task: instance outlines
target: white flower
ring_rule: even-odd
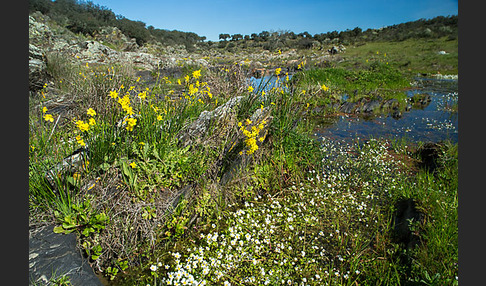
[[[151,265],[150,268],[150,270],[155,272],[157,270],[157,266],[155,265]]]

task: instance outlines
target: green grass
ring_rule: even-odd
[[[386,64],[377,62],[372,62],[364,68],[359,70],[350,70],[342,68],[334,68],[312,69],[299,74],[295,76],[296,80],[302,85],[313,85],[311,84],[325,85],[334,92],[343,93],[353,96],[353,93],[362,94],[370,93],[374,91],[383,91],[394,90],[409,87],[410,83],[404,75],[398,70]]]
[[[409,142],[374,140],[349,144],[327,141],[320,143],[311,138],[312,123],[303,117],[314,97],[328,97],[357,89],[362,94],[397,90],[408,83],[394,64],[377,61],[366,63],[361,70],[340,67],[308,70],[294,76],[298,84],[287,90],[278,87],[263,94],[264,85],[249,92],[244,83],[244,70],[236,64],[217,71],[201,69],[200,78],[197,67],[186,67],[182,79],[160,79],[155,86],[148,88],[134,77],[133,70],[126,66],[91,66],[71,64],[61,57],[51,62],[50,69],[55,76],[55,85],[30,98],[29,123],[29,203],[31,223],[48,222],[55,223],[59,232],[76,232],[90,262],[98,266],[115,285],[157,285],[178,282],[206,281],[207,285],[282,285],[403,285],[421,283],[457,284],[457,145],[444,144],[436,173],[419,170],[415,164],[414,150],[418,147]],[[221,123],[209,125],[207,132],[187,147],[177,138],[205,110],[213,110],[236,96],[243,96],[240,106]],[[410,249],[395,239],[393,221],[397,202],[404,199],[413,199],[424,219],[410,224],[420,241],[417,247]],[[43,174],[84,143],[89,146],[88,156],[77,169],[61,172],[51,184]],[[69,97],[70,111],[62,113],[56,111],[54,102],[59,91]],[[230,181],[223,185],[219,180],[237,162],[243,162]],[[193,186],[174,206],[170,200],[187,186]],[[254,112],[261,112],[265,117],[249,122]],[[53,121],[45,121],[46,114],[53,114]],[[87,112],[91,107],[97,114]]]
[[[410,39],[398,42],[371,42],[349,47],[347,47],[346,53],[342,56],[344,61],[336,65],[342,67],[360,67],[364,65],[368,62],[378,61],[386,63],[405,72],[415,75],[418,73],[433,74],[439,72],[442,74],[458,74],[458,39],[450,40],[445,38],[431,40],[425,39]],[[448,53],[444,55],[439,54],[439,51],[444,51]]]

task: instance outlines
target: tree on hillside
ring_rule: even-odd
[[[237,41],[243,39],[243,36],[240,34],[235,34],[231,35],[231,40],[233,41]]]
[[[230,38],[230,35],[228,34],[219,34],[219,38],[221,41],[221,39],[225,41],[226,41],[226,39]]]
[[[118,14],[115,24],[116,28],[117,27],[126,35],[132,38],[135,38],[138,45],[142,45],[147,42],[150,38],[150,32],[146,28],[144,22],[138,21],[133,21],[126,18]]]
[[[257,36],[259,36],[259,40],[260,39],[263,41],[269,40],[267,39],[270,37],[270,33],[267,31],[263,31]]]
[[[48,14],[52,8],[53,6],[53,2],[49,0],[29,0],[29,13],[33,13],[35,11],[39,11],[43,14]]]

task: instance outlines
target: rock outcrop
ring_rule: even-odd
[[[53,232],[54,226],[49,225],[29,230],[29,275],[30,285],[50,285],[50,280],[62,277],[67,276],[71,285],[76,286],[86,285],[99,286],[103,285],[95,274],[93,270],[89,265],[87,259],[83,257],[82,250],[77,248],[76,236],[74,233],[66,234],[58,234]]]
[[[180,144],[184,147],[188,146],[193,144],[202,142],[206,137],[207,132],[209,129],[209,127],[216,124],[222,128],[224,128],[224,126],[228,126],[229,122],[234,122],[235,118],[235,114],[236,108],[242,99],[242,96],[238,96],[231,99],[223,105],[218,107],[212,111],[202,111],[198,118],[180,132],[179,139]]]
[[[29,91],[36,91],[41,89],[48,79],[47,66],[47,59],[45,55],[41,49],[36,46],[29,44]]]
[[[104,42],[109,43],[117,47],[122,51],[137,51],[139,48],[139,46],[134,38],[130,38],[124,35],[121,30],[116,27],[104,27],[98,32],[93,37],[98,41],[103,43]]]

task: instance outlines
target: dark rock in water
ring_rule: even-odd
[[[443,144],[439,143],[426,143],[417,150],[416,154],[420,157],[421,161],[419,165],[420,167],[429,171],[433,173],[436,169],[438,166],[438,160],[442,152]]]
[[[353,113],[355,111],[356,107],[356,103],[350,102],[344,102],[341,106],[339,110],[344,113]]]
[[[396,119],[400,119],[402,117],[402,113],[398,110],[394,110],[391,115],[392,117],[392,118]]]
[[[422,220],[422,214],[418,210],[415,201],[412,199],[404,199],[397,202],[396,206],[396,210],[394,214],[393,221],[393,237],[395,242],[403,244],[408,250],[419,243],[419,238],[417,234],[412,231],[411,227],[411,223],[415,222],[416,223]]]
[[[376,109],[380,108],[381,104],[382,103],[378,100],[372,100],[368,102],[366,102],[361,106],[360,111],[361,112],[370,113],[376,110]]]
[[[410,101],[414,107],[423,109],[424,108],[428,106],[432,100],[430,95],[428,94],[415,94],[414,96],[410,98]]]
[[[393,99],[386,100],[382,105],[382,109],[388,110],[398,106],[399,103],[398,103],[397,99],[393,98]]]
[[[70,285],[86,285],[101,286],[103,285],[97,277],[85,258],[82,255],[82,251],[76,247],[76,236],[74,233],[66,234],[57,234],[52,231],[54,226],[50,225],[37,228],[29,231],[29,276],[30,284],[37,284],[47,285],[48,280],[61,277],[65,275],[69,277]]]

